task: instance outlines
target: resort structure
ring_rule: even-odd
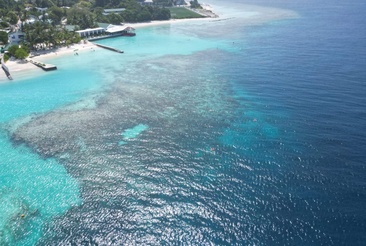
[[[108,26],[89,29],[80,30],[76,31],[80,36],[81,38],[92,39],[98,39],[117,36],[135,36],[135,29],[131,27],[122,25],[115,25],[109,24]]]
[[[95,28],[80,30],[79,30],[75,32],[79,34],[81,38],[85,38],[95,36],[103,35],[105,32],[105,28],[100,27],[96,28]]]

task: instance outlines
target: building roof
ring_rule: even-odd
[[[124,8],[116,8],[114,9],[104,9],[104,13],[111,13],[122,12],[126,9]]]
[[[24,35],[25,33],[19,30],[17,30],[17,31],[9,33],[9,35],[14,35],[15,34],[20,35]]]
[[[65,29],[68,31],[73,31],[79,27],[75,25],[65,25]]]
[[[43,12],[47,11],[48,8],[47,7],[45,8],[35,7],[38,11]]]
[[[78,33],[81,33],[93,31],[104,31],[105,29],[101,27],[97,27],[99,28],[90,28],[82,30],[75,31]]]
[[[126,31],[133,31],[136,30],[132,27],[127,27],[123,30]]]
[[[106,29],[107,29],[110,24],[108,23],[102,23],[98,22],[97,24],[98,26],[103,28]]]
[[[125,26],[115,25],[110,25],[106,28],[106,32],[113,33],[119,32],[124,30],[126,28]]]

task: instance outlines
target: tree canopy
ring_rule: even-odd
[[[194,1],[190,1],[191,7],[194,8],[202,8],[200,4],[199,4],[197,0],[192,0]]]
[[[18,59],[22,59],[26,58],[29,54],[27,50],[27,48],[22,46],[20,47],[17,45],[13,45],[8,48],[8,52],[13,56]]]
[[[4,44],[7,44],[8,42],[8,34],[6,32],[2,31],[0,31],[0,42]]]
[[[80,8],[74,7],[67,11],[67,18],[68,24],[74,25],[78,25],[81,29],[91,28],[95,26],[95,15],[91,12],[88,10],[84,8]]]

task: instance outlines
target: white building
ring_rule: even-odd
[[[10,45],[19,44],[19,42],[23,41],[25,36],[25,33],[24,33],[20,31],[16,31],[18,32],[9,33],[8,37],[9,41],[9,43]]]
[[[153,5],[153,0],[144,0],[144,3],[143,1],[142,5],[146,5],[150,6]]]
[[[105,29],[101,27],[97,27],[99,28],[93,28],[81,30],[76,31],[76,33],[78,33],[79,34],[81,38],[88,37],[92,36],[99,35],[103,34],[105,31]]]
[[[106,29],[105,28],[106,33],[111,34],[116,34],[120,33],[126,28],[125,26],[117,25],[110,24]]]
[[[135,36],[135,29],[131,27],[127,27],[122,25],[117,25],[109,24],[108,26],[89,29],[80,30],[76,31],[80,36],[82,38],[89,38],[95,36],[102,35],[104,34],[108,36],[115,36],[119,35],[126,36]]]

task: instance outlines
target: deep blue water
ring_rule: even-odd
[[[81,85],[63,92],[50,103],[45,99],[47,106],[32,108],[1,120],[5,122],[35,112],[43,112],[15,130],[7,125],[3,126],[14,148],[34,161],[36,153],[41,158],[36,167],[46,161],[49,172],[56,168],[70,188],[67,194],[56,181],[52,194],[64,194],[59,200],[64,205],[44,216],[43,206],[24,197],[6,200],[14,207],[25,200],[21,213],[38,209],[26,223],[20,223],[19,219],[10,219],[1,235],[18,235],[19,239],[3,236],[1,240],[15,245],[36,240],[41,245],[304,245],[363,245],[366,238],[366,169],[365,165],[366,127],[366,29],[365,2],[357,0],[352,2],[330,1],[317,2],[312,0],[307,2],[291,1],[256,1],[251,3],[296,11],[298,16],[248,24],[238,19],[231,19],[212,27],[205,25],[199,26],[155,27],[138,33],[137,39],[130,43],[121,43],[122,47],[144,46],[133,53],[140,56],[135,61],[127,54],[123,61],[113,56],[109,58],[115,66],[108,68],[108,86],[90,107],[62,108],[63,104],[78,100],[88,81],[93,81],[90,87],[96,86],[94,79],[85,79]],[[7,197],[22,193],[18,185],[9,192],[5,188],[0,195]],[[226,6],[246,9],[242,1],[230,1]],[[148,54],[165,47],[169,50],[158,56]],[[145,35],[149,35],[156,43],[150,50]],[[33,238],[27,241],[18,234],[26,232]],[[183,50],[173,47],[178,41],[181,36]],[[104,41],[115,46],[119,45],[120,39]],[[172,35],[172,40],[164,44],[163,35]],[[46,195],[50,192],[45,188],[39,192]],[[103,80],[99,73],[95,80]],[[65,175],[61,167],[65,168],[69,176]],[[4,143],[9,153],[11,147]]]
[[[363,208],[366,203],[366,173],[365,166],[366,116],[365,112],[366,46],[365,40],[366,36],[366,18],[362,13],[365,3],[358,1],[350,3],[335,1],[326,1],[322,3],[309,2],[303,3],[286,1],[278,6],[291,8],[300,14],[300,18],[294,21],[273,23],[251,33],[247,48],[243,50],[243,58],[234,62],[242,65],[226,71],[228,76],[241,73],[241,78],[234,78],[235,91],[244,90],[248,94],[256,98],[257,106],[263,117],[277,127],[280,133],[273,141],[265,140],[264,146],[257,147],[251,153],[260,155],[259,162],[265,163],[272,159],[279,166],[272,171],[271,180],[279,179],[275,183],[277,192],[281,192],[280,199],[284,201],[283,208],[273,211],[269,209],[270,215],[280,219],[275,225],[284,230],[285,237],[281,240],[277,234],[269,241],[263,240],[264,244],[319,245],[362,245],[365,239],[366,215]],[[283,224],[286,219],[293,222]],[[299,233],[299,225],[303,231]],[[241,111],[245,114],[245,108]]]
[[[284,242],[276,236],[263,244],[320,245],[362,245],[365,239],[365,231],[366,215],[363,208],[366,203],[365,149],[366,129],[365,100],[366,58],[365,27],[366,19],[362,12],[365,2],[351,2],[327,1],[323,3],[307,2],[303,4],[286,2],[281,7],[289,7],[300,14],[300,18],[294,21],[273,23],[251,33],[247,48],[243,50],[243,58],[235,61],[239,66],[225,70],[227,75],[240,74],[240,78],[234,77],[235,92],[243,90],[248,94],[256,98],[257,106],[263,117],[277,127],[281,134],[271,141],[266,138],[262,146],[255,148],[251,153],[260,155],[259,162],[265,163],[272,159],[279,167],[272,171],[271,179],[278,179],[277,186],[286,188],[276,188],[285,207],[275,211],[270,216],[281,218],[278,225],[285,233]],[[302,234],[297,234],[299,225],[304,230]],[[289,219],[293,223],[280,224]],[[245,107],[241,112],[245,114]],[[318,236],[323,239],[317,240]]]

